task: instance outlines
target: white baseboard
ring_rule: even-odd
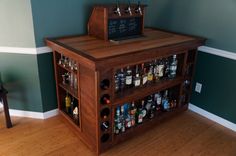
[[[9,112],[11,116],[24,117],[39,119],[45,119],[58,115],[58,109],[56,109],[46,112],[43,113],[39,112],[26,111],[20,110],[9,109]]]
[[[8,53],[23,54],[34,54],[34,55],[46,53],[52,52],[52,49],[50,47],[46,46],[45,47],[31,48],[14,47],[0,47],[0,53]]]
[[[203,116],[223,126],[232,130],[236,132],[236,124],[229,121],[223,118],[211,113],[196,106],[190,103],[189,106],[189,110],[190,110],[199,114],[202,116]]]

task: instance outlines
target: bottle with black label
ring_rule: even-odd
[[[125,76],[125,83],[128,88],[132,86],[132,71],[128,65]]]

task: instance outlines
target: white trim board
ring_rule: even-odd
[[[231,52],[227,51],[214,48],[213,48],[206,46],[201,46],[197,49],[201,52],[202,52],[215,55],[217,56],[224,57],[229,59],[236,60],[236,53]]]
[[[44,47],[34,48],[30,48],[14,47],[0,47],[0,53],[8,53],[23,54],[34,54],[34,55],[46,53],[52,52],[52,49],[46,46]]]
[[[206,111],[207,110],[204,110],[190,103],[189,104],[189,110],[190,110],[196,113],[209,119],[225,127],[234,131],[235,133],[236,131],[236,124],[231,122],[216,115]]]
[[[58,115],[58,109],[56,109],[46,112],[43,113],[39,112],[25,111],[21,110],[9,109],[9,112],[11,116],[25,117],[39,119],[45,119]]]

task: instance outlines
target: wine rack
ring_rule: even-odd
[[[55,73],[58,103],[58,107],[62,115],[70,124],[82,141],[93,151],[97,154],[99,154],[111,148],[117,144],[135,136],[140,135],[155,126],[188,109],[188,105],[191,94],[194,70],[196,62],[197,52],[197,47],[202,45],[205,40],[201,38],[182,35],[154,29],[145,29],[144,33],[145,37],[141,39],[134,40],[127,42],[126,41],[118,43],[107,42],[90,36],[77,36],[51,39],[47,39],[47,45],[53,49]],[[78,108],[78,119],[74,117],[70,107],[66,103],[69,95],[71,102],[74,98],[74,103]],[[71,64],[65,65],[61,64],[60,60],[65,57],[73,60]],[[126,112],[127,118],[117,118],[121,112]],[[70,80],[70,74],[77,76],[74,81]],[[126,127],[120,126],[125,123],[127,123]],[[69,66],[74,64],[76,68]],[[145,109],[147,109],[145,118]],[[77,81],[77,85],[73,84]],[[72,106],[73,110],[76,107]],[[116,127],[119,127],[117,131]]]

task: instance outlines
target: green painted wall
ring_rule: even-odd
[[[11,109],[25,110],[30,111],[43,112],[42,105],[40,88],[37,62],[37,57],[34,55],[16,54],[12,54],[0,53],[0,70],[2,78],[4,85],[9,92],[8,97],[9,105]]]
[[[11,47],[35,47],[35,43],[33,27],[32,14],[31,9],[31,5],[30,0],[0,0],[0,46]]]
[[[81,34],[85,34],[87,30],[87,23],[92,10],[93,4],[101,4],[114,3],[114,0],[69,0],[71,1],[65,0],[49,0],[51,1],[45,0],[31,0],[35,37],[37,47],[45,46],[44,39],[47,37],[55,37],[68,35]],[[43,112],[47,111],[57,108],[56,102],[55,83],[53,73],[52,54],[48,53],[49,54],[41,54],[37,56],[40,84],[41,91],[43,103]],[[147,4],[147,0],[143,0],[142,2]],[[124,0],[120,2],[128,2]],[[134,0],[130,2],[138,2]]]
[[[159,0],[157,1],[150,1],[148,14],[152,15],[148,20],[148,25],[157,27],[173,31],[190,34],[201,36],[207,38],[207,46],[230,51],[236,52],[236,46],[235,42],[236,38],[236,22],[235,18],[236,10],[236,1],[202,0],[180,0],[176,1],[168,0]],[[236,64],[235,60],[232,60],[220,57],[202,53],[200,52],[198,57],[197,68],[195,79],[195,82],[199,82],[203,84],[202,93],[200,94],[193,91],[191,102],[199,107],[235,123],[236,123],[236,107],[235,103],[236,99],[235,93],[236,85],[235,81],[236,79],[236,69],[235,71]]]

